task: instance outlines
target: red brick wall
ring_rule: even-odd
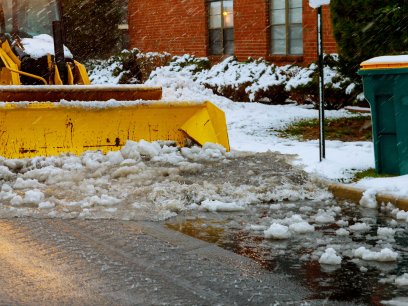
[[[205,0],[129,0],[129,25],[130,47],[135,47],[145,51],[164,51],[179,55],[187,53],[199,56],[208,56],[207,12]],[[316,10],[309,7],[308,0],[303,0],[304,52],[303,56],[271,56],[269,49],[269,0],[234,0],[234,20],[235,54],[241,61],[251,57],[263,57],[278,64],[298,62],[306,65],[317,59]],[[332,32],[329,9],[326,5],[323,10],[324,42],[324,52],[329,53],[336,53],[336,45]],[[214,60],[221,57],[213,57]]]
[[[308,0],[303,0],[303,37],[304,53],[303,60],[306,64],[316,60],[317,58],[317,10],[309,7]],[[324,5],[323,10],[323,35],[324,53],[337,53],[336,44],[332,31],[332,27],[329,7]]]
[[[268,1],[264,0],[234,0],[234,23],[235,55],[240,59],[244,60],[250,57],[256,58],[265,57],[268,53],[268,22]]]
[[[150,51],[154,51],[161,52],[165,51],[174,54],[193,54],[199,56],[207,56],[207,35],[206,6],[204,0],[129,0],[128,4],[129,8],[129,26],[130,48],[138,48],[145,52]]]

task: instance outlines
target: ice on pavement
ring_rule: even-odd
[[[408,273],[404,273],[404,274],[400,276],[395,279],[395,284],[398,286],[408,286]]]
[[[128,141],[120,151],[104,154],[98,151],[88,151],[79,156],[68,154],[51,157],[38,157],[30,159],[8,159],[0,158],[0,166],[3,182],[0,193],[0,216],[28,216],[96,219],[103,218],[157,220],[166,219],[184,210],[199,208],[211,211],[236,211],[245,210],[247,205],[273,201],[312,199],[318,198],[323,199],[332,197],[319,182],[310,179],[300,170],[289,165],[287,157],[274,153],[255,154],[234,152],[229,153],[220,145],[208,143],[201,148],[196,146],[183,148],[176,147],[172,142],[158,142],[150,143],[143,140],[138,142]],[[307,224],[300,225],[295,231],[308,231]],[[275,167],[283,167],[277,174]]]
[[[396,261],[398,257],[398,253],[393,251],[389,248],[385,248],[379,251],[373,251],[369,250],[364,247],[357,248],[359,249],[354,250],[354,256],[361,259],[369,261],[389,262],[393,262]]]
[[[265,238],[280,239],[286,239],[291,237],[291,232],[289,231],[289,227],[281,224],[275,223],[273,223],[268,229],[264,231]]]

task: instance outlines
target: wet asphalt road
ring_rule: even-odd
[[[307,300],[311,293],[286,275],[267,272],[252,260],[222,249],[216,246],[184,235],[166,228],[159,223],[105,220],[91,221],[23,218],[19,219],[0,219],[0,305],[185,305],[326,305],[327,301]]]

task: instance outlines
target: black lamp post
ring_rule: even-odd
[[[317,51],[318,55],[319,77],[319,145],[320,161],[326,158],[325,141],[325,137],[324,122],[325,118],[324,87],[324,79],[323,50],[323,18],[322,5],[329,4],[331,0],[309,0],[309,5],[313,8],[317,8]]]

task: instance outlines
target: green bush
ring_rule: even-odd
[[[361,62],[373,57],[392,54],[400,54],[408,51],[408,2],[404,0],[332,0],[330,5],[334,35],[337,42],[340,57],[339,64],[342,72],[354,80],[360,82],[361,78],[356,73]]]
[[[73,53],[76,58],[82,61],[90,59],[102,58],[106,58],[113,54],[117,48],[121,33],[118,29],[118,25],[122,17],[121,1],[117,0],[63,0],[64,22],[66,37],[66,45]]]

